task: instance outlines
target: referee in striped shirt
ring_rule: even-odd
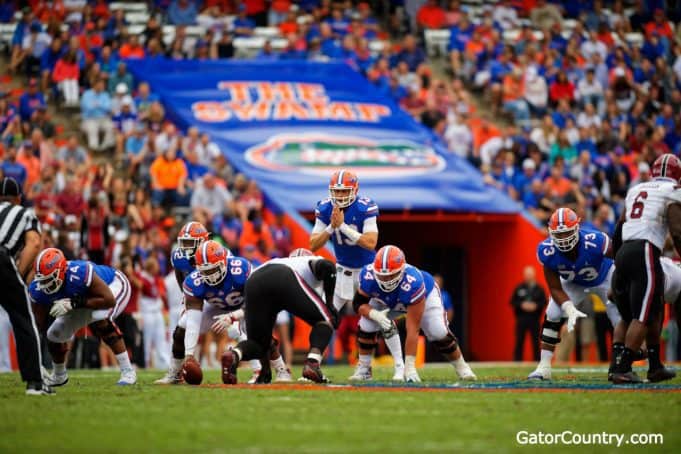
[[[13,178],[5,177],[0,181],[0,295],[0,303],[7,312],[13,327],[21,376],[23,381],[27,382],[26,395],[46,395],[55,393],[42,381],[40,340],[31,305],[26,283],[32,272],[33,266],[41,247],[40,224],[33,210],[21,206],[21,190],[19,185]]]

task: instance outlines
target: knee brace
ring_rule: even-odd
[[[359,327],[357,334],[357,340],[359,348],[365,350],[372,350],[376,347],[377,341],[377,333],[375,332],[372,333],[364,331]]]
[[[563,321],[562,319],[558,321],[551,321],[545,318],[542,329],[541,341],[547,344],[555,346],[560,342],[560,332]]]
[[[119,329],[112,321],[107,319],[108,320],[104,320],[92,323],[89,326],[94,335],[98,337],[110,347],[119,340],[122,339],[122,335]]]
[[[310,348],[316,348],[323,352],[328,345],[333,334],[333,329],[330,323],[325,321],[321,321],[316,323],[313,327],[309,337]]]
[[[183,359],[185,356],[184,339],[185,333],[185,329],[177,326],[173,333],[172,354],[174,359]]]
[[[458,341],[456,337],[452,332],[448,332],[446,336],[439,340],[433,342],[434,347],[437,348],[440,353],[445,354],[449,354],[454,352],[458,347]]]

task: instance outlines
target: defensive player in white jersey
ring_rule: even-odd
[[[369,198],[358,196],[359,181],[356,175],[346,170],[338,170],[332,175],[329,186],[329,198],[319,202],[315,211],[316,220],[310,239],[310,250],[315,251],[322,248],[330,239],[334,245],[334,250],[337,260],[337,278],[333,304],[338,312],[342,311],[343,307],[352,300],[359,284],[359,274],[363,266],[373,263],[378,237],[377,219],[379,210],[375,202]],[[394,323],[388,329],[380,330],[393,357],[395,365],[394,380],[404,380],[404,364],[399,335]],[[370,378],[357,375],[355,379],[359,380]]]
[[[623,333],[624,347],[615,359],[611,376],[613,383],[641,383],[641,379],[632,369],[635,353],[646,339],[649,363],[648,380],[659,381],[670,378],[659,358],[659,337],[662,319],[664,280],[660,257],[668,233],[670,233],[677,251],[681,251],[681,192],[677,189],[681,178],[681,161],[673,155],[665,154],[656,159],[651,171],[653,177],[650,181],[638,184],[629,189],[626,197],[624,211],[618,224],[615,239],[616,256],[615,261],[616,269],[613,279],[613,292],[616,304],[622,316],[622,326],[615,330]]]
[[[267,370],[267,358],[277,346],[272,343],[272,332],[277,314],[284,310],[300,318],[312,327],[310,335],[310,349],[302,373],[302,380],[323,383],[329,382],[321,370],[320,366],[324,352],[332,336],[334,328],[337,324],[337,314],[332,303],[336,277],[336,268],[333,263],[308,251],[297,250],[294,257],[283,258],[270,260],[252,272],[246,283],[245,294],[246,312],[245,316],[248,339],[242,341],[234,348],[226,351],[222,358],[222,378],[224,384],[236,384],[237,380],[236,370],[241,360],[261,358],[263,368],[261,378],[272,374]]]

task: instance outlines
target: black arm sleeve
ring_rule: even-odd
[[[617,224],[615,230],[612,240],[612,254],[614,258],[622,244],[622,235],[623,221],[619,220]]]
[[[364,304],[368,304],[370,300],[371,299],[367,296],[356,291],[353,300],[353,310],[357,313],[358,313],[359,307]]]
[[[336,277],[336,268],[334,264],[328,260],[324,259],[318,259],[309,263],[315,277],[319,280],[323,282],[323,288],[326,298],[327,304],[331,304],[333,301],[333,296],[335,291]]]

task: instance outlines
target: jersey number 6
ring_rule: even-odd
[[[632,219],[636,219],[641,218],[643,214],[644,204],[644,200],[647,200],[648,195],[646,191],[642,191],[635,197],[629,217]]]

